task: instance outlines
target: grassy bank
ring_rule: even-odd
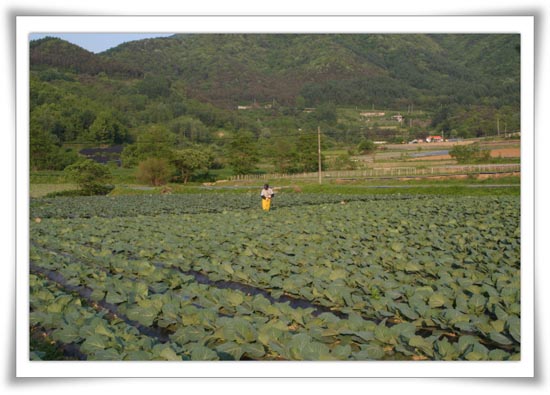
[[[499,184],[491,185],[474,184],[450,185],[440,184],[426,185],[405,184],[403,185],[347,185],[345,186],[331,185],[304,186],[301,190],[305,193],[323,193],[362,194],[399,194],[440,195],[465,196],[489,196],[516,195],[520,195],[520,185],[503,185]]]
[[[260,189],[265,181],[281,192],[288,193],[332,193],[387,194],[474,195],[519,195],[521,179],[519,175],[512,175],[484,178],[474,175],[463,178],[454,178],[428,177],[419,179],[389,178],[363,179],[331,179],[325,178],[320,186],[317,180],[278,179],[243,181],[219,181],[215,183],[206,183],[170,184],[159,187],[153,187],[136,183],[132,170],[124,169],[117,169],[113,175],[113,184],[117,187],[109,194],[113,196],[122,195],[200,193],[250,193]],[[45,196],[51,193],[76,189],[77,185],[68,183],[60,172],[50,172],[39,174],[35,173],[31,174],[30,191],[30,197],[36,198]]]

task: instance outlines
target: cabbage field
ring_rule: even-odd
[[[32,199],[30,205],[30,331],[51,341],[66,358],[93,360],[351,360],[520,360],[520,196],[448,196],[279,193],[270,212],[262,212],[257,194],[238,193],[230,194],[204,194]],[[44,351],[31,347],[31,359],[48,359]]]

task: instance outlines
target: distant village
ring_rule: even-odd
[[[461,139],[446,139],[442,136],[438,135],[430,135],[423,139],[415,139],[408,142],[408,144],[427,143],[435,143],[449,141],[456,141]],[[263,108],[265,109],[269,109],[273,107],[272,103],[265,104],[261,104],[255,101],[249,105],[238,105],[236,110],[250,110]],[[381,118],[386,116],[386,112],[374,111],[360,112],[359,114],[365,121],[369,122],[371,118]],[[400,114],[395,114],[397,115],[392,115],[388,118],[401,124],[404,120],[404,116]],[[308,113],[314,112],[317,109],[313,108],[303,108],[302,111]],[[387,141],[374,141],[374,144],[379,145],[387,144]]]
[[[444,140],[443,136],[435,135],[433,136],[429,136],[425,138],[427,139],[415,139],[409,142],[409,144],[422,143],[422,142],[431,143],[441,142],[446,141],[450,141],[448,140]]]

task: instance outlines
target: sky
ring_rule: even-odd
[[[31,40],[41,39],[47,36],[57,37],[79,46],[93,53],[99,53],[128,41],[139,40],[149,38],[164,37],[171,36],[173,33],[119,33],[64,33],[60,34],[56,33],[43,33],[45,34],[32,33],[29,38]]]

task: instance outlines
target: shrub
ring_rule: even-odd
[[[108,184],[112,179],[112,175],[110,169],[106,166],[95,162],[89,159],[84,159],[66,167],[64,171],[67,175],[69,179],[75,182],[79,186],[81,195],[104,195],[110,192],[115,187]]]
[[[149,158],[139,163],[137,178],[140,182],[144,182],[153,186],[157,186],[164,185],[169,180],[173,173],[173,169],[170,165],[168,161],[160,158]]]
[[[338,156],[334,158],[331,164],[334,170],[353,170],[357,168],[356,162],[352,161],[350,156],[346,153]]]
[[[449,151],[449,155],[457,160],[457,162],[462,164],[475,163],[489,162],[491,160],[490,151],[485,149],[481,149],[479,142],[467,145],[456,145]]]
[[[359,142],[357,149],[360,153],[364,154],[371,153],[375,151],[376,147],[373,141],[365,139],[364,139]]]

